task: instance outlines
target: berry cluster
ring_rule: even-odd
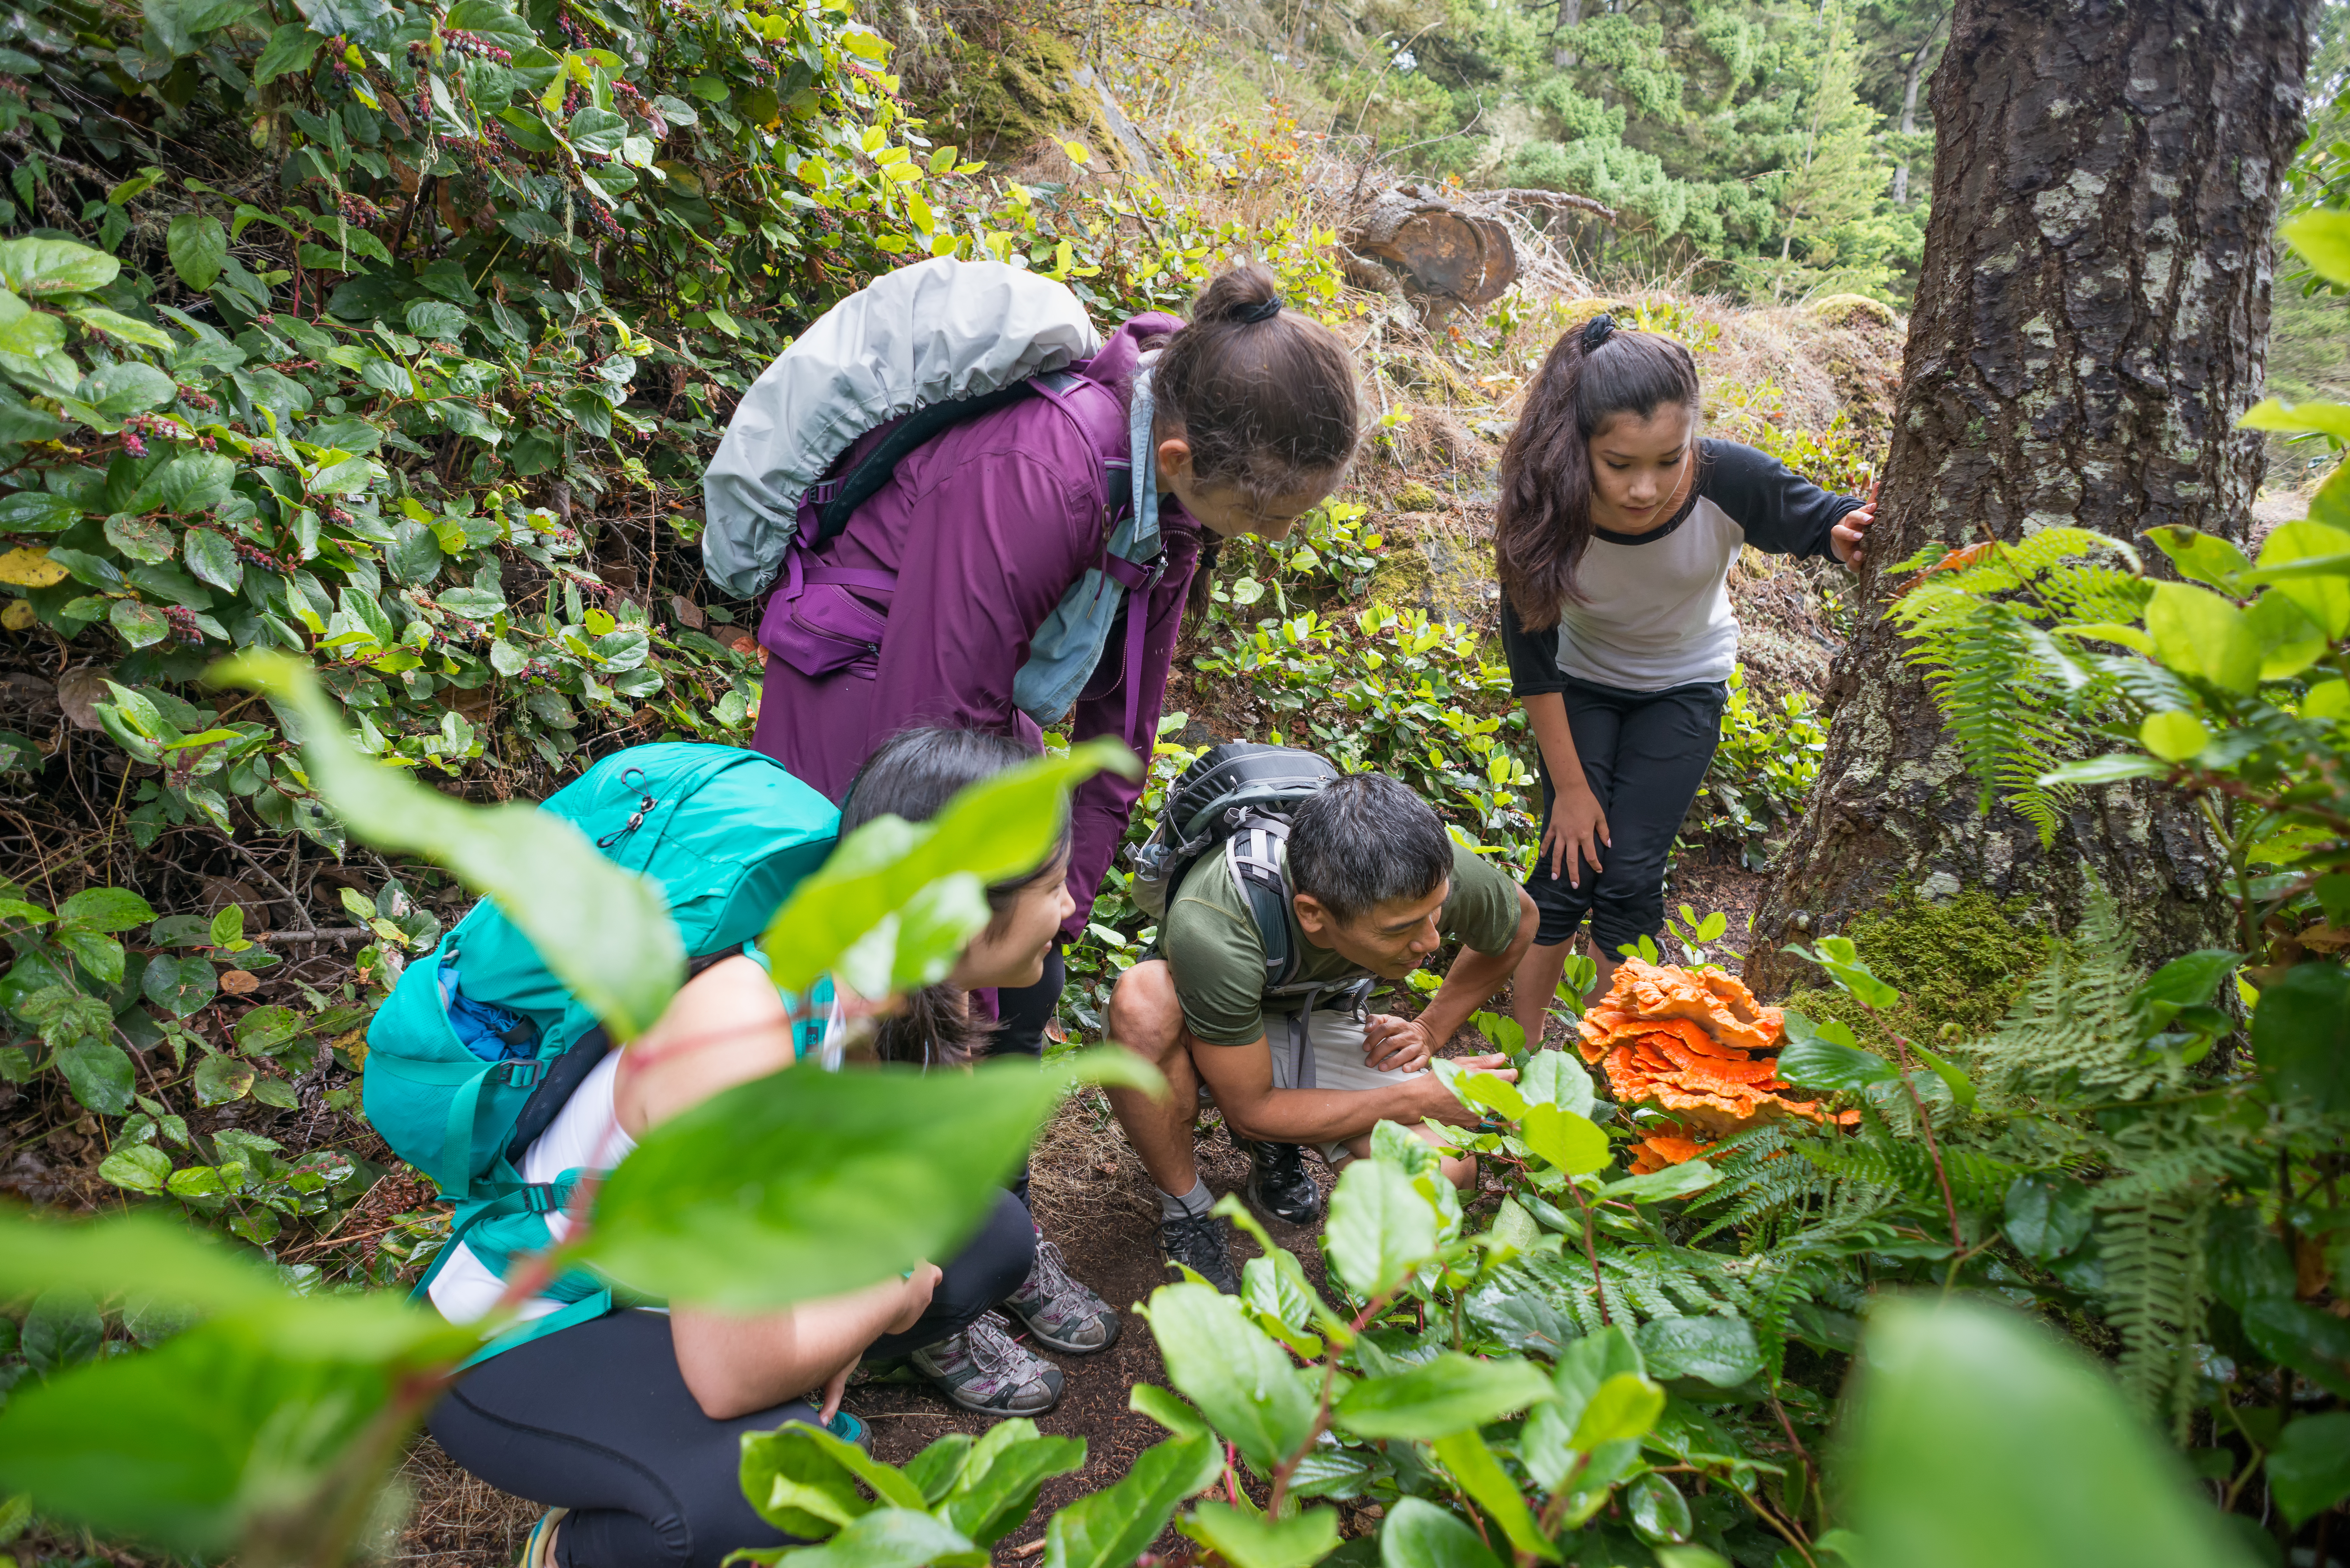
[[[351,514],[338,505],[330,505],[326,509],[325,515],[327,521],[340,525],[347,525],[354,520]]]
[[[304,369],[317,368],[319,362],[310,358],[296,358],[270,363],[267,368],[286,374]]]
[[[444,47],[450,52],[470,56],[500,65],[511,65],[512,56],[509,51],[494,45],[477,34],[459,29],[445,29],[442,35]]]
[[[274,467],[282,465],[283,460],[272,442],[264,441],[251,442],[249,461],[256,466]]]
[[[149,413],[128,415],[121,423],[126,435],[169,440],[188,440],[191,432],[174,421],[163,416]]]
[[[370,225],[381,222],[385,216],[383,209],[365,197],[346,192],[339,195],[338,205],[341,214],[347,222],[363,226]]]
[[[126,431],[121,434],[121,444],[124,451],[132,457],[143,457],[148,455],[144,441],[137,433]]]
[[[587,213],[592,224],[608,238],[617,239],[621,237],[623,232],[609,211],[600,203],[591,199],[586,202]]]
[[[235,554],[247,564],[290,577],[296,571],[296,564],[292,560],[276,555],[244,540],[231,540]]]
[[[204,632],[196,621],[196,612],[182,606],[173,605],[158,607],[172,628],[172,634],[178,640],[200,646],[204,640]]]
[[[276,320],[276,314],[269,312],[263,312],[256,315],[254,319],[256,324],[266,327],[274,325]]]
[[[219,407],[217,400],[206,392],[182,385],[179,389],[180,400],[188,406],[202,411],[212,411]]]

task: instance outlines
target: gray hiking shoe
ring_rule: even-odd
[[[1061,1396],[1065,1378],[1061,1369],[1014,1342],[1003,1319],[991,1311],[960,1334],[913,1353],[910,1365],[956,1405],[973,1413],[1000,1417],[1041,1415],[1054,1408]]]
[[[1034,1264],[1026,1282],[1002,1304],[1024,1323],[1033,1337],[1045,1347],[1066,1354],[1088,1354],[1107,1348],[1118,1339],[1120,1324],[1117,1314],[1098,1295],[1066,1273],[1064,1258],[1055,1245],[1039,1237]]]
[[[1233,1263],[1224,1234],[1217,1221],[1205,1216],[1163,1220],[1159,1229],[1159,1251],[1169,1266],[1180,1263],[1192,1270],[1222,1293],[1237,1296],[1241,1288],[1239,1272]]]

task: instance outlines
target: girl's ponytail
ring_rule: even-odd
[[[1283,304],[1274,275],[1256,263],[1242,263],[1213,279],[1194,304],[1191,324],[1170,339],[1151,375],[1157,437],[1180,435],[1191,451],[1193,473],[1203,486],[1235,489],[1260,505],[1276,497],[1330,487],[1352,459],[1358,441],[1359,411],[1356,369],[1344,345],[1326,327]]]
[[[1620,329],[1612,317],[1603,315],[1559,337],[1543,364],[1500,461],[1495,542],[1498,579],[1522,625],[1534,631],[1555,627],[1565,604],[1578,597],[1575,571],[1593,532],[1590,438],[1613,415],[1628,412],[1645,420],[1666,403],[1699,409],[1700,395],[1693,359],[1684,346],[1657,334]]]

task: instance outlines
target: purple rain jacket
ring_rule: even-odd
[[[776,655],[793,647],[779,627],[794,574],[775,589],[760,637],[769,652],[754,745],[837,803],[864,759],[888,736],[912,726],[942,722],[1011,734],[1042,752],[1039,726],[1013,704],[1013,678],[1027,658],[1031,635],[1089,567],[1102,565],[1112,518],[1104,504],[1103,452],[1052,400],[1035,396],[949,431],[910,454],[816,559],[827,567],[895,575],[875,657],[813,678]],[[1200,526],[1170,493],[1159,500],[1165,569],[1153,586],[1130,594],[1125,615],[1148,614],[1133,733],[1126,733],[1126,625],[1122,619],[1066,723],[1070,741],[1119,735],[1147,762],[1158,725],[1184,603],[1201,544]],[[1077,906],[1062,930],[1070,940],[1082,931],[1142,784],[1104,773],[1081,784],[1074,798],[1068,888]],[[1142,342],[1180,330],[1180,319],[1154,312],[1126,321],[1076,373],[1112,387],[1124,406]]]

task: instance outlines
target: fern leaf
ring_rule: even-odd
[[[2117,1373],[2126,1392],[2149,1421],[2168,1416],[2178,1441],[2185,1442],[2194,1405],[2195,1374],[2192,1347],[2202,1333],[2204,1297],[2201,1241],[2207,1206],[2155,1200],[2108,1212],[2098,1225],[2109,1304],[2107,1318],[2123,1338]]]

